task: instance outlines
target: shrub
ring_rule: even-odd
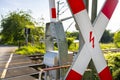
[[[120,80],[120,53],[108,53],[110,54],[105,54],[105,57],[108,62],[108,65],[110,68],[111,69],[114,80]]]
[[[114,42],[118,48],[119,46],[120,48],[120,31],[116,33],[115,33],[114,38]]]

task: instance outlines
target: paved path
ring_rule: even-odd
[[[17,47],[0,46],[0,78],[1,78],[4,80],[38,80],[36,79],[31,76],[25,74],[37,73],[35,72],[38,72],[34,69],[28,66],[25,65],[29,65],[33,64],[29,58],[28,57],[15,54],[13,54],[13,53],[16,48]],[[27,75],[25,76],[20,77],[20,75]],[[20,67],[22,66],[27,66],[25,67]],[[5,78],[7,78],[7,79],[3,79]],[[19,77],[15,77],[18,76],[19,76]]]

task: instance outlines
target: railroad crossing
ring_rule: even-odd
[[[46,48],[46,53],[44,56],[43,64],[36,64],[32,63],[29,58],[24,56],[13,54],[11,53],[13,52],[1,52],[0,59],[1,59],[0,63],[1,63],[0,67],[0,71],[1,79],[10,80],[8,79],[14,80],[15,77],[16,79],[16,75],[18,79],[16,80],[38,80],[30,75],[39,74],[39,80],[41,80],[41,76],[43,71],[45,75],[45,80],[49,79],[52,80],[82,80],[82,77],[91,59],[92,59],[94,63],[98,73],[100,80],[112,80],[112,77],[108,67],[101,50],[99,46],[99,42],[106,27],[115,9],[118,2],[118,0],[106,0],[101,11],[100,11],[98,16],[94,22],[93,25],[90,20],[85,6],[83,0],[67,0],[67,2],[72,13],[74,19],[78,27],[77,27],[80,33],[79,34],[80,36],[83,40],[82,48],[80,48],[78,54],[77,52],[77,57],[73,57],[74,56],[70,54],[68,54],[72,52],[68,52],[66,38],[64,31],[64,29],[61,21],[57,21],[55,2],[55,0],[49,0],[50,16],[50,23],[47,23],[46,26],[45,38]],[[43,65],[44,63],[45,65],[44,69],[39,69],[39,71],[35,70],[37,69],[31,68],[34,66],[38,66]],[[54,40],[56,40],[58,47],[58,51],[55,51],[54,48]],[[60,69],[62,68],[66,68],[70,67],[70,68],[67,73],[67,69]],[[49,76],[51,76],[51,78],[46,78]],[[24,78],[23,76],[24,76],[28,76]],[[55,69],[59,69],[60,70],[55,70]],[[73,59],[75,58],[75,62]],[[81,42],[80,39],[79,42]],[[12,77],[9,76],[13,75],[12,76]],[[19,77],[21,77],[22,75],[22,78]],[[69,60],[70,58],[70,62]],[[71,64],[71,68],[70,66]],[[66,74],[66,78],[65,76]]]

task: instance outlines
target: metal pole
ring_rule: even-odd
[[[28,45],[28,28],[25,28],[25,35],[26,45]]]
[[[89,0],[84,0],[84,4],[86,5],[87,12],[89,12]]]
[[[95,20],[97,15],[97,0],[92,0],[92,5],[91,18],[91,19],[92,24]],[[91,59],[89,66],[89,67],[91,70],[91,78],[90,76],[91,80],[93,80],[94,78],[98,79],[97,78],[95,75],[97,72],[94,65],[93,61]]]
[[[92,24],[93,23],[97,15],[97,0],[92,0],[92,10],[91,19]]]
[[[27,34],[26,38],[27,36],[26,40],[27,46],[28,44],[28,32]]]
[[[59,21],[59,8],[60,0],[57,2],[57,18]]]
[[[74,17],[72,16],[68,17],[65,18],[60,20],[61,21],[65,21]]]

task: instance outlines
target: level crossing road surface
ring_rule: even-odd
[[[32,68],[32,67],[27,66],[25,65],[29,65],[33,64],[32,62],[28,57],[20,55],[14,54],[13,55],[14,50],[18,47],[10,46],[0,46],[0,80],[38,80],[33,77],[25,74],[37,73],[36,72],[38,71]],[[19,75],[27,75],[25,76],[19,77],[21,76]],[[19,67],[21,66],[25,66],[27,67]],[[15,76],[20,76],[18,77]]]

